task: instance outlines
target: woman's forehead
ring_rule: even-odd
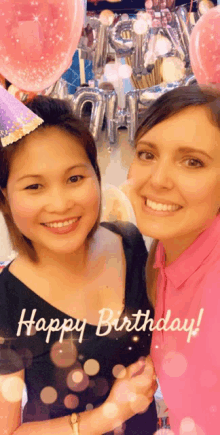
[[[80,143],[78,138],[76,138],[69,133],[56,128],[50,128],[43,130],[34,132],[34,134],[30,135],[19,148],[14,157],[11,164],[10,173],[14,173],[39,170],[44,168],[46,169],[61,168],[73,164],[78,165],[84,163],[90,164],[90,161],[82,144]]]
[[[137,142],[137,146],[141,143],[152,143],[165,146],[167,144],[171,143],[184,146],[198,146],[202,144],[204,147],[212,149],[216,144],[220,142],[220,130],[216,124],[212,120],[210,110],[205,106],[194,106],[185,108],[181,111],[157,124],[141,136]]]

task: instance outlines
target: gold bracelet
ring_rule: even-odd
[[[80,435],[79,430],[79,426],[78,422],[79,424],[80,415],[75,413],[74,413],[70,415],[70,422],[73,433],[73,435]]]

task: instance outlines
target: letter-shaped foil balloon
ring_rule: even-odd
[[[1,0],[0,13],[0,73],[18,88],[23,90],[39,92],[47,88],[57,81],[68,68],[79,41],[82,30],[84,18],[84,5],[82,0],[39,0],[35,1],[29,0]]]
[[[110,44],[115,51],[116,51],[117,55],[123,57],[128,56],[133,52],[134,48],[134,43],[132,38],[127,39],[123,36],[122,36],[124,32],[131,32],[133,27],[133,23],[131,19],[127,20],[120,20],[110,29],[109,40]]]
[[[77,116],[81,118],[83,113],[83,108],[85,103],[90,102],[92,103],[92,108],[90,120],[90,124],[89,128],[95,140],[97,140],[102,127],[105,111],[106,106],[106,102],[105,95],[103,91],[95,88],[81,88],[76,91],[73,95],[69,96],[69,100],[71,104],[73,110]]]

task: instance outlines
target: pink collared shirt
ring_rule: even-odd
[[[199,235],[192,245],[181,254],[173,263],[165,268],[165,255],[162,243],[158,244],[154,268],[159,268],[159,274],[157,284],[157,300],[154,325],[171,310],[166,323],[162,322],[158,323],[158,329],[165,325],[167,330],[154,329],[151,350],[151,354],[160,383],[164,398],[169,410],[171,428],[175,435],[214,435],[220,432],[220,290],[220,215],[218,215],[209,228]],[[202,315],[199,330],[197,330],[199,313]],[[191,327],[192,334],[187,331],[179,331],[184,325],[186,330]],[[173,331],[168,327],[173,326]]]

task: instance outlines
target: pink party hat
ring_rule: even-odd
[[[12,95],[8,92],[0,85],[0,132],[1,142],[4,147],[20,139],[26,135],[33,131],[40,125],[44,122],[42,119],[35,114],[22,103]]]

